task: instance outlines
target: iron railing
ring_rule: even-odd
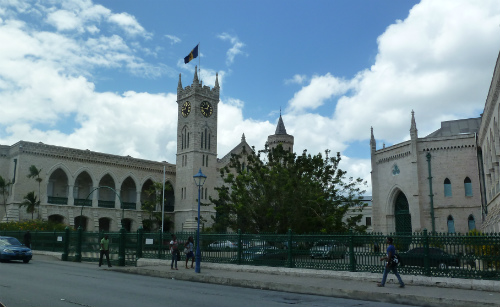
[[[203,233],[199,236],[203,262],[242,264],[343,271],[382,273],[383,267],[380,258],[385,256],[387,235],[375,233],[367,234],[344,233],[340,234],[295,234],[290,231],[285,234]],[[397,251],[402,261],[399,272],[403,274],[459,278],[500,280],[500,234],[447,234],[429,233],[424,232],[401,235],[392,234]],[[74,231],[68,229],[64,232],[32,232],[32,248],[36,250],[44,250],[62,252],[62,259],[80,261],[99,261],[99,242],[105,234],[109,235],[111,260],[118,265],[134,265],[138,258],[171,259],[169,247],[172,233],[150,232],[144,233],[141,228],[135,233],[127,233],[124,229],[119,232],[93,233],[80,230]],[[196,237],[194,232],[175,232],[181,251],[189,236]],[[17,237],[22,242],[24,231],[0,231],[0,235]],[[183,261],[186,256],[181,252]]]

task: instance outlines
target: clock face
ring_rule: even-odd
[[[201,110],[201,113],[206,117],[207,117],[211,116],[213,112],[213,108],[209,102],[205,101],[203,101],[200,106]]]
[[[189,101],[185,101],[187,102],[184,102],[181,108],[181,113],[183,117],[187,117],[189,114],[191,110],[191,105]]]

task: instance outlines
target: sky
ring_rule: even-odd
[[[96,0],[32,1],[0,0],[0,145],[11,145],[23,140],[151,160],[175,163],[177,115],[176,90],[180,73],[184,87],[192,83],[195,65],[201,66],[199,76],[204,85],[213,86],[217,72],[221,89],[218,119],[218,158],[222,157],[239,143],[244,132],[248,144],[262,150],[269,134],[273,135],[281,112],[288,133],[295,136],[295,152],[324,153],[326,149],[342,155],[341,167],[349,176],[363,178],[367,183],[365,195],[371,194],[370,130],[372,126],[379,148],[408,140],[412,109],[414,113],[420,138],[440,128],[441,121],[481,116],[500,47],[500,6],[496,0],[472,0],[408,1],[396,0],[236,1]],[[198,43],[200,56],[186,65],[183,60]]]

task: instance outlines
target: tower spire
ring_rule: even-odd
[[[214,88],[219,89],[218,72],[217,74],[216,72],[216,77],[215,84]]]
[[[412,109],[411,114],[412,114],[411,123],[410,134],[412,139],[414,138],[418,138],[418,131],[416,125],[416,123],[414,115],[414,111]]]
[[[197,71],[197,66],[195,66],[195,71],[194,75],[193,84],[197,84],[198,86],[199,82]]]
[[[371,128],[371,135],[370,144],[372,153],[374,153],[376,150],[376,141],[374,137],[373,128],[372,126]]]
[[[275,133],[277,135],[283,134],[285,135],[287,134],[286,129],[284,123],[282,119],[281,112],[281,107],[280,110],[280,115],[279,119]]]
[[[181,74],[180,72],[179,74],[178,89],[182,89]]]

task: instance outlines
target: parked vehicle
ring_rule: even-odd
[[[251,261],[256,262],[268,260],[287,260],[287,252],[282,249],[278,249],[277,247],[266,245],[261,245],[259,246],[250,247],[242,252],[242,260],[247,261]],[[233,262],[237,261],[237,256],[230,258]]]
[[[25,263],[28,263],[32,258],[32,253],[31,249],[27,247],[20,243],[17,239],[13,237],[9,237],[1,236],[0,239],[0,261],[21,260]]]
[[[460,261],[458,256],[450,254],[439,248],[429,247],[429,266],[438,268],[443,270],[448,268],[450,266],[460,266]],[[423,247],[418,247],[405,252],[398,253],[400,257],[402,266],[417,266],[424,267],[424,256],[425,252]]]
[[[340,243],[333,241],[327,241],[325,242],[316,242],[310,250],[310,256],[312,259],[317,258],[327,258],[332,259],[337,258],[341,259],[345,257],[347,250],[346,246]]]
[[[237,248],[237,244],[232,242],[228,240],[224,240],[226,241],[216,241],[208,245],[208,248],[212,250],[235,249]]]

